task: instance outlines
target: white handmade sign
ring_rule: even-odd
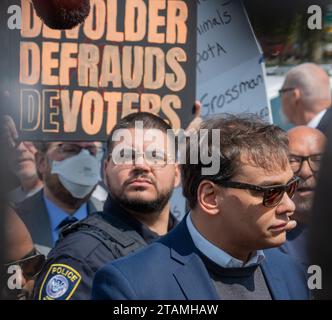
[[[261,50],[252,29],[245,10],[240,0],[198,0],[197,51],[197,98],[202,104],[202,118],[208,118],[216,114],[225,113],[253,113],[265,120],[272,122],[271,110],[266,91],[265,78],[265,68]]]
[[[262,52],[252,29],[245,10],[240,0],[197,0],[198,6],[197,41],[197,80],[196,97],[202,104],[201,116],[206,119],[221,113],[249,113],[256,114],[261,118],[272,123],[272,118],[270,104],[267,97],[265,75],[265,66],[262,56]],[[180,186],[174,192],[171,200],[173,213],[179,220],[185,215],[186,209],[185,200],[182,195],[182,190]]]

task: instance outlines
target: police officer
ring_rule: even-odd
[[[175,162],[175,147],[171,127],[157,116],[144,112],[132,114],[120,120],[113,129],[108,140],[108,156],[104,164],[104,170],[105,182],[109,190],[109,195],[102,212],[97,213],[82,221],[72,224],[62,230],[61,237],[54,249],[50,252],[48,259],[36,282],[34,293],[35,299],[48,300],[90,299],[93,278],[96,272],[109,261],[124,256],[137,249],[147,245],[165,234],[175,226],[176,221],[170,212],[170,205],[169,201],[173,190],[180,182],[179,168]]]

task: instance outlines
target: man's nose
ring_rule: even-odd
[[[151,167],[147,162],[144,156],[143,155],[139,155],[134,161],[134,169],[137,170],[147,171],[151,171]]]
[[[299,172],[297,173],[297,177],[298,176],[304,180],[305,180],[309,177],[313,175],[313,172],[311,168],[310,167],[308,160],[304,160],[302,163],[302,165]]]
[[[296,208],[295,204],[293,201],[286,192],[285,192],[281,201],[278,206],[276,211],[278,215],[279,214],[287,214],[287,216],[292,216]]]
[[[27,150],[27,149],[24,143],[22,142],[21,142],[17,145],[16,150],[16,151],[21,152],[26,152]]]

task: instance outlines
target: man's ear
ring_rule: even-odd
[[[174,188],[176,188],[180,185],[181,181],[181,173],[179,164],[176,163],[175,166],[175,173]]]
[[[296,106],[300,100],[301,98],[301,92],[299,88],[295,88],[292,92],[291,90],[291,94],[292,96],[291,97],[293,101],[293,104]]]
[[[201,210],[202,210],[208,214],[213,215],[215,215],[219,213],[220,209],[220,192],[217,187],[213,182],[207,180],[203,180],[200,184],[197,191],[197,205],[200,206]]]
[[[294,120],[297,119],[302,118],[303,111],[302,100],[301,100],[302,98],[300,89],[296,88],[292,91],[292,97],[291,95],[292,103],[292,111],[294,119]]]

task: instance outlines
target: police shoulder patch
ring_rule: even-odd
[[[39,293],[38,300],[69,300],[77,288],[81,280],[81,276],[76,270],[69,266],[64,264],[52,264],[49,269],[42,283]]]

